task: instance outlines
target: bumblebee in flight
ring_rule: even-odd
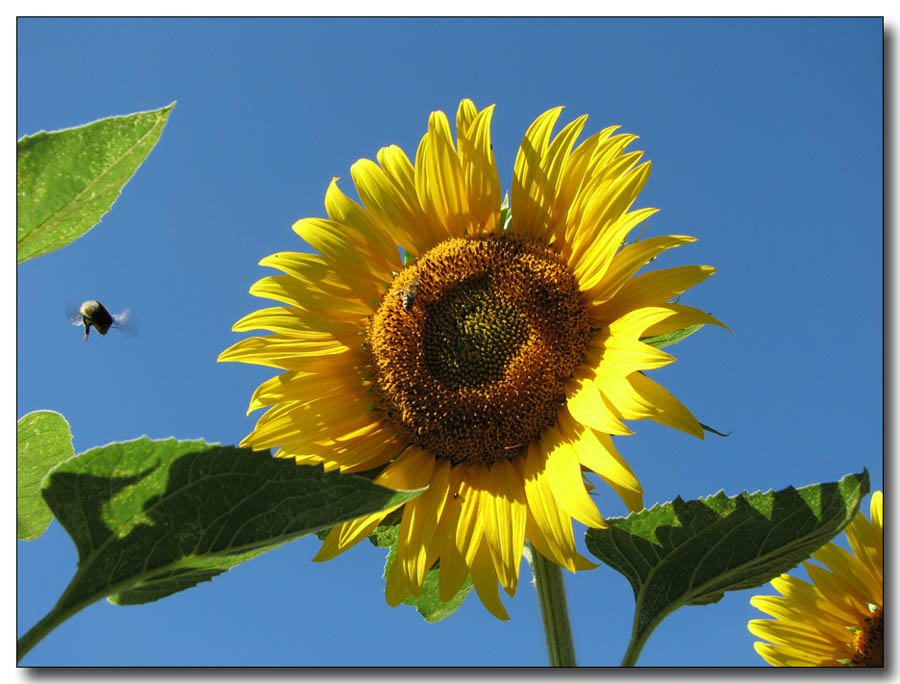
[[[125,321],[129,313],[127,309],[119,314],[113,315],[99,302],[95,300],[87,300],[80,305],[78,314],[72,316],[72,325],[84,325],[84,340],[88,338],[90,328],[92,325],[100,335],[105,335],[111,327],[119,328]]]

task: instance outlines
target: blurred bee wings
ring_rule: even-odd
[[[138,333],[136,320],[130,309],[127,308],[118,314],[113,314],[112,317],[114,322],[112,327],[118,328],[125,334],[129,336],[134,336]]]

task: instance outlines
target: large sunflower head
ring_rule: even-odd
[[[444,112],[433,112],[413,163],[398,146],[381,148],[376,163],[363,158],[350,168],[361,204],[344,195],[333,180],[324,197],[328,219],[302,218],[293,229],[319,253],[280,252],[260,261],[285,273],[257,281],[250,292],[285,304],[249,314],[234,325],[234,331],[269,330],[271,335],[246,339],[225,350],[218,359],[274,366],[285,371],[258,387],[249,408],[269,407],[242,444],[260,449],[277,447],[276,456],[347,472],[381,469],[375,482],[398,490],[428,489],[403,507],[397,552],[385,589],[391,606],[421,591],[425,571],[440,560],[440,598],[451,599],[469,574],[484,605],[496,616],[506,619],[497,584],[514,594],[525,537],[541,554],[572,571],[594,566],[575,550],[572,519],[596,528],[606,524],[588,493],[587,470],[606,481],[632,511],[642,509],[642,487],[615,447],[610,436],[632,434],[625,421],[647,418],[702,438],[702,426],[680,402],[645,373],[676,359],[640,340],[701,323],[718,323],[710,315],[670,300],[715,272],[710,266],[686,266],[634,274],[666,249],[694,241],[685,235],[626,241],[628,234],[657,210],[631,208],[650,173],[650,164],[625,148],[637,137],[607,128],[575,145],[588,117],[582,116],[551,136],[562,107],[545,112],[528,129],[517,155],[511,191],[511,222],[501,210],[501,188],[490,138],[491,107],[478,111],[470,100],[461,101],[456,119],[456,141]],[[368,535],[391,511],[384,511],[334,527],[315,560],[328,560]]]
[[[751,605],[772,616],[775,620],[759,619],[748,621],[749,632],[768,642],[754,642],[755,650],[769,663],[776,666],[835,666],[882,667],[884,659],[883,633],[884,617],[883,580],[883,498],[881,490],[872,494],[870,505],[870,522],[860,511],[844,531],[852,553],[833,543],[827,544],[811,556],[826,567],[806,562],[804,566],[813,584],[785,574],[772,581],[772,585],[783,596],[754,596]]]

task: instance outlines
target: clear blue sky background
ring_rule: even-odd
[[[244,416],[251,392],[272,370],[214,361],[220,351],[241,337],[229,329],[242,314],[269,304],[246,293],[252,282],[270,273],[257,260],[278,251],[307,249],[290,227],[298,218],[324,215],[324,192],[333,175],[355,197],[348,167],[387,144],[400,144],[412,157],[431,110],[444,109],[453,118],[460,97],[471,97],[480,108],[495,102],[493,142],[504,190],[509,188],[515,151],[529,122],[552,105],[566,105],[563,121],[589,112],[587,135],[613,123],[642,137],[634,146],[653,161],[653,174],[637,205],[658,207],[646,234],[691,234],[700,241],[665,254],[658,265],[712,264],[720,271],[681,300],[713,313],[734,330],[706,329],[672,350],[679,361],[655,374],[705,423],[733,435],[701,441],[645,421],[617,444],[644,484],[646,503],[830,481],[868,466],[874,488],[882,488],[882,24],[880,19],[576,19],[308,19],[18,20],[18,137],[179,102],[157,147],[98,227],[68,247],[17,267],[18,416],[40,408],[60,411],[72,425],[75,451],[143,435],[238,443],[257,418]],[[364,542],[327,565],[309,562],[320,544],[306,537],[186,592],[143,607],[94,604],[55,630],[25,658],[23,665],[338,665],[361,666],[544,665],[546,658],[537,600],[527,578],[507,606],[512,620],[500,623],[471,595],[452,618],[428,626],[411,607],[385,605],[381,575],[385,553]],[[642,652],[641,665],[761,665],[745,622],[760,615],[747,602],[766,588],[730,594],[715,606],[684,608],[665,620]],[[605,567],[566,578],[580,665],[617,665],[630,636],[633,597],[626,579]],[[39,541],[18,543],[18,633],[22,634],[50,609],[76,569],[75,547],[56,521]],[[65,317],[65,307],[91,298],[135,313],[140,333],[132,338],[113,332],[84,342]],[[626,513],[616,496],[603,490],[598,503],[608,517]]]

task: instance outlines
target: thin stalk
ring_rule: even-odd
[[[574,647],[561,568],[551,561],[543,557],[529,542],[530,560],[535,579],[544,626],[550,667],[576,667]]]
[[[63,607],[63,602],[67,593],[67,591],[54,608],[17,641],[17,663],[52,630],[67,619],[84,608],[93,603],[101,597],[92,597],[74,604]]]
[[[652,632],[652,630],[646,630],[641,633],[633,632],[632,638],[628,645],[621,664],[622,667],[632,667],[636,666],[638,658],[647,640]]]

